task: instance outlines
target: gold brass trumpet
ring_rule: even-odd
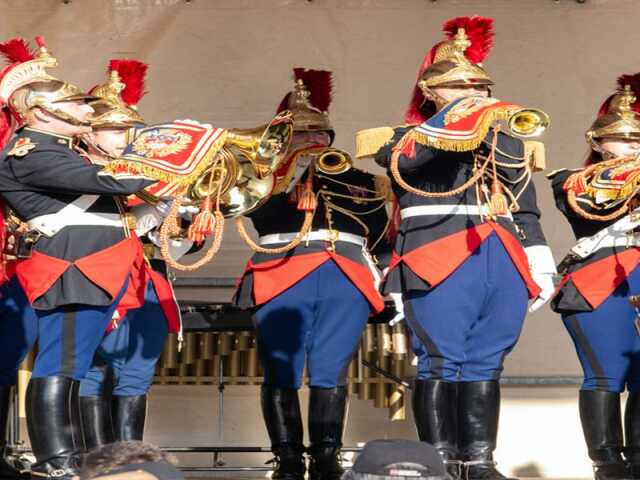
[[[540,136],[548,127],[550,123],[550,116],[541,110],[532,108],[522,108],[511,115],[507,121],[507,124],[511,132],[519,137],[528,138]]]
[[[188,191],[188,195],[192,201],[199,201],[213,195],[220,195],[220,210],[226,218],[245,214],[256,208],[269,198],[274,185],[273,173],[279,168],[284,160],[292,138],[293,126],[291,112],[285,111],[276,116],[266,127],[259,127],[252,129],[229,129],[224,144],[218,155],[218,160],[195,181]]]
[[[353,164],[353,160],[349,154],[339,149],[330,148],[318,154],[316,161],[316,167],[318,171],[328,175],[339,175],[349,170]]]

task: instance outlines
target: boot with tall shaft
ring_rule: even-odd
[[[305,473],[303,437],[303,428],[298,394],[298,390],[263,385],[261,391],[261,403],[263,415],[275,458],[272,460],[275,464],[272,480],[303,480]]]
[[[507,477],[497,470],[493,455],[496,448],[500,408],[500,386],[498,381],[492,380],[489,381],[462,382],[458,384],[459,392],[458,400],[459,424],[459,445],[461,457],[464,462],[464,476],[466,480],[505,480]]]
[[[460,459],[458,447],[458,384],[442,380],[418,379],[414,381],[412,400],[413,412],[419,439],[433,445],[438,451],[442,457],[449,476],[454,480],[461,480],[462,470],[461,472],[462,463]]]
[[[310,387],[309,417],[309,433],[310,445],[308,452],[310,456],[309,475],[309,480],[339,480],[344,472],[341,462],[341,456],[342,438],[346,413],[347,389],[344,385],[332,388]]]

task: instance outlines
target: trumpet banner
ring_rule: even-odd
[[[419,143],[447,151],[468,151],[476,149],[485,138],[492,124],[501,120],[506,120],[514,113],[522,108],[518,105],[487,97],[471,96],[454,101],[413,130],[410,135]]]
[[[172,122],[153,125],[135,129],[131,135],[132,139],[119,159],[109,163],[105,168],[109,172],[118,175],[143,175],[158,182],[147,188],[147,192],[158,197],[174,196],[199,178],[206,169],[211,166],[224,143],[227,133],[227,129],[217,128],[191,120],[177,120]]]

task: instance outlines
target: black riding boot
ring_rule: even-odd
[[[109,395],[98,395],[94,396],[80,396],[79,400],[82,431],[85,449],[90,450],[99,446],[114,442],[115,438],[112,420],[112,401]]]
[[[0,480],[23,477],[20,473],[6,458],[7,453],[7,439],[6,441],[7,428],[9,417],[9,409],[12,391],[12,387],[2,385],[0,388]]]
[[[342,446],[342,436],[345,418],[347,395],[347,388],[343,386],[332,388],[326,388],[310,387],[309,417],[309,433],[310,445],[308,452],[311,458],[309,469],[309,480],[339,480],[344,472],[341,463],[340,450]]]
[[[48,478],[62,480],[70,479],[77,474],[78,466],[78,459],[74,439],[74,428],[72,422],[71,408],[77,408],[77,403],[72,403],[72,388],[75,381],[70,378],[58,376],[51,377],[32,378],[28,386],[26,400],[28,430],[33,452],[37,461],[32,467],[32,478]]]
[[[449,475],[453,480],[460,480],[462,463],[460,459],[458,448],[458,392],[457,383],[440,380],[425,380],[417,379],[414,383],[412,399],[413,412],[419,439],[424,442],[432,444],[439,452],[442,457]]]
[[[146,418],[147,402],[147,395],[129,396],[118,396],[114,395],[112,398],[112,412],[113,428],[116,441],[138,440],[142,442]]]
[[[579,394],[579,406],[581,422],[585,439],[588,449],[589,456],[593,463],[595,480],[614,480],[628,478],[626,466],[622,458],[623,442],[622,422],[620,404],[620,393],[601,391],[581,390]]]
[[[640,480],[640,393],[630,393],[626,402],[624,423],[625,429],[626,445],[624,449],[625,458],[628,463],[629,475],[632,479]]]
[[[297,389],[287,389],[264,385],[261,389],[261,403],[263,416],[275,457],[273,461],[275,465],[272,480],[303,480],[305,473],[303,437],[303,430],[298,393]]]
[[[479,381],[477,382],[463,382],[458,384],[459,446],[465,469],[465,476],[467,480],[503,480],[507,478],[497,470],[493,455],[496,445],[500,406],[500,386],[498,381]]]

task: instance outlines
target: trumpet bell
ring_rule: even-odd
[[[271,174],[261,177],[257,176],[251,163],[245,162],[240,165],[240,176],[239,180],[227,193],[222,196],[220,203],[220,210],[225,217],[229,218],[247,214],[259,207],[269,198],[275,184],[275,176]]]
[[[550,118],[546,113],[538,109],[526,108],[517,111],[511,115],[508,121],[508,126],[511,132],[520,137],[527,138],[540,136],[548,127],[550,123]]]
[[[226,193],[239,181],[240,165],[233,154],[224,146],[218,154],[219,156],[218,162],[205,171],[194,183],[189,190],[189,197],[195,200],[202,200],[209,196],[216,194],[218,191],[222,194]]]
[[[330,175],[338,175],[347,171],[351,168],[353,163],[350,155],[343,151],[336,149],[329,149],[319,155],[316,162],[316,168],[321,172]]]
[[[293,125],[291,112],[285,111],[277,115],[267,126],[244,130],[236,129],[228,130],[224,145],[218,153],[217,161],[208,169],[191,185],[188,194],[192,201],[199,201],[211,196],[219,196],[220,210],[225,217],[232,217],[248,213],[268,199],[273,189],[275,180],[273,173],[283,164],[293,136]]]
[[[278,169],[284,161],[293,136],[293,119],[291,111],[285,110],[274,117],[266,127],[260,127],[253,129],[229,129],[226,139],[227,144],[237,155],[245,157],[251,161],[259,175],[266,176]]]

